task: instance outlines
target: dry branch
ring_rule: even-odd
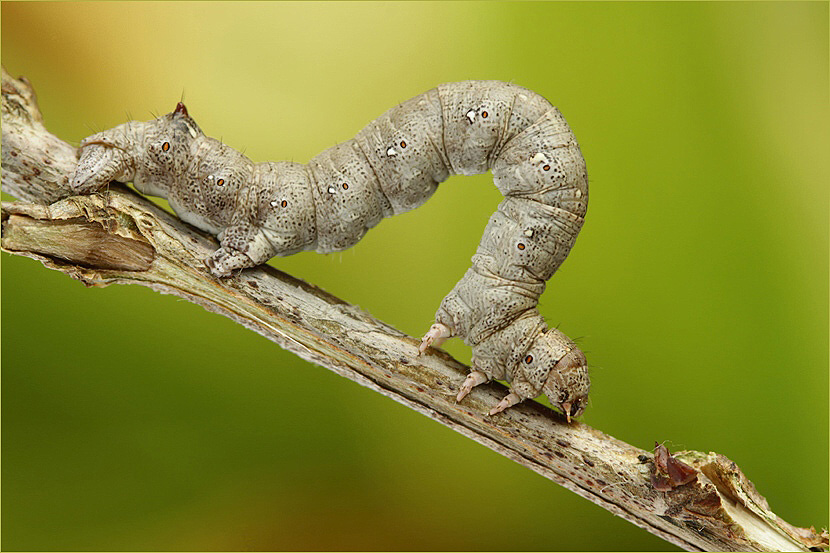
[[[720,454],[685,451],[674,456],[696,470],[690,483],[674,485],[670,473],[659,475],[661,492],[651,484],[655,471],[666,472],[666,460],[656,463],[653,454],[622,442],[577,421],[567,425],[561,415],[537,403],[528,401],[492,418],[485,414],[507,391],[499,384],[480,386],[460,405],[453,397],[468,368],[441,351],[417,357],[417,341],[330,294],[268,266],[247,270],[229,279],[217,280],[206,271],[201,261],[217,247],[215,241],[125,187],[115,185],[104,195],[72,196],[66,185],[76,162],[76,150],[46,131],[29,84],[23,79],[15,80],[2,71],[2,158],[4,190],[27,203],[3,203],[2,250],[31,257],[92,287],[120,283],[139,284],[187,299],[250,328],[297,355],[370,388],[440,422],[658,536],[689,551],[802,551],[827,549],[828,533],[794,527],[777,517],[736,465]]]

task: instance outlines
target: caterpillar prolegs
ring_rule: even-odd
[[[369,124],[352,139],[322,152],[305,164],[290,162],[255,163],[229,146],[204,135],[181,102],[171,113],[149,122],[128,122],[82,140],[80,158],[71,186],[79,193],[92,193],[113,180],[131,182],[143,193],[165,197],[182,220],[218,236],[221,247],[204,261],[216,277],[228,277],[233,271],[308,249],[328,253],[349,248],[383,218],[410,210],[424,203],[451,174],[477,174],[491,170],[504,199],[490,219],[469,270],[442,302],[435,321],[419,347],[421,353],[455,335],[472,347],[472,371],[460,388],[458,402],[475,386],[495,378],[507,380],[512,390],[489,414],[495,414],[527,398],[545,394],[570,419],[584,410],[590,385],[584,354],[560,330],[548,328],[536,307],[546,283],[568,255],[582,225],[587,208],[588,186],[585,164],[576,139],[559,111],[540,95],[516,85],[495,81],[469,81],[444,84],[396,106]]]

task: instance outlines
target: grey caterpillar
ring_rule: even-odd
[[[576,139],[559,111],[540,95],[519,86],[497,81],[469,81],[444,84],[401,104],[372,121],[352,139],[324,151],[305,164],[290,162],[255,163],[229,146],[204,135],[181,102],[173,112],[150,122],[129,122],[83,139],[72,187],[78,193],[92,193],[113,180],[132,182],[138,191],[166,198],[182,220],[218,236],[221,247],[204,261],[216,277],[228,277],[234,271],[305,250],[332,252],[351,247],[384,218],[410,210],[424,203],[451,174],[471,175],[491,171],[504,199],[489,220],[469,270],[445,298],[419,348],[420,353],[456,335],[472,348],[472,369],[456,397],[460,402],[475,386],[496,378],[508,381],[512,391],[489,412],[493,415],[523,400],[545,394],[570,420],[585,409],[590,385],[584,354],[560,330],[548,328],[536,306],[548,280],[566,258],[582,225],[587,208],[588,184],[585,164]]]

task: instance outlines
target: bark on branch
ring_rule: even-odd
[[[802,551],[827,549],[828,533],[794,527],[776,516],[737,466],[721,454],[683,451],[674,456],[695,469],[689,483],[679,484],[664,456],[656,460],[652,453],[627,444],[579,422],[567,424],[561,415],[535,402],[526,402],[492,418],[485,413],[507,393],[499,383],[477,387],[461,405],[453,398],[468,368],[441,351],[417,357],[418,341],[320,289],[267,266],[246,270],[231,278],[219,281],[206,271],[201,261],[218,246],[213,238],[199,232],[122,185],[113,185],[104,195],[72,196],[67,186],[77,158],[74,148],[50,134],[44,127],[31,86],[25,79],[13,79],[2,69],[2,182],[5,191],[25,202],[3,203],[2,250],[40,260],[47,267],[63,272],[89,286],[104,286],[112,283],[139,284],[186,299],[232,319],[302,357],[372,389],[438,421],[660,537],[690,551]]]

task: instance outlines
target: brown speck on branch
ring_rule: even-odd
[[[690,551],[819,551],[828,548],[828,533],[795,527],[779,518],[736,465],[721,454],[688,451],[671,454],[659,445],[654,456],[579,422],[567,424],[562,416],[537,402],[525,402],[494,418],[485,413],[507,393],[498,383],[480,386],[460,406],[441,383],[461,383],[469,369],[442,351],[418,357],[418,341],[316,287],[266,265],[245,271],[231,278],[219,280],[206,271],[201,261],[217,248],[215,241],[127,188],[113,184],[106,195],[72,196],[67,185],[76,165],[76,150],[45,130],[32,87],[25,79],[13,79],[2,69],[2,157],[4,190],[22,201],[2,205],[2,250],[33,258],[90,286],[124,283],[139,284],[189,300],[257,332],[304,359],[320,365],[406,405],[534,471],[657,536]]]

